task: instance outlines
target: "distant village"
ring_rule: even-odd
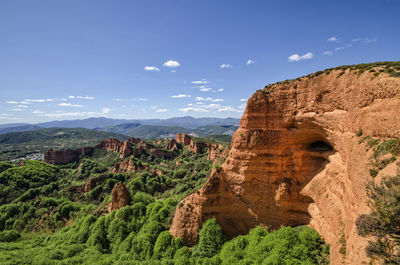
[[[10,160],[10,162],[15,163],[17,163],[24,160],[44,160],[44,154],[42,153],[36,153],[28,155],[27,156],[14,159]]]

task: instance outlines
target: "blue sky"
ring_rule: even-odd
[[[14,1],[0,1],[0,123],[28,122],[33,123],[52,120],[73,119],[102,116],[113,118],[135,119],[148,118],[165,118],[189,115],[196,117],[241,117],[247,98],[267,84],[303,75],[323,69],[341,65],[400,59],[400,1],[393,0],[371,1],[327,1],[313,0],[273,1],[175,0],[67,1]]]

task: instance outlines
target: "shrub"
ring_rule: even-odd
[[[0,242],[11,242],[17,240],[19,237],[20,239],[20,234],[14,230],[6,230],[1,232],[0,233]]]
[[[370,203],[373,213],[362,215],[357,219],[356,223],[358,234],[362,236],[373,236],[375,241],[369,241],[369,244],[366,250],[368,256],[377,259],[383,259],[385,264],[400,264],[400,255],[398,247],[400,244],[400,237],[398,236],[400,233],[400,175],[396,175],[398,176],[385,178],[379,186],[372,181],[367,187],[367,192],[370,197]]]

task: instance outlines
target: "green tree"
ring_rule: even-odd
[[[358,233],[362,236],[372,236],[376,238],[372,241],[370,241],[366,251],[369,257],[383,260],[385,264],[400,264],[400,181],[400,175],[396,175],[398,176],[385,178],[379,186],[372,181],[367,187],[367,192],[370,197],[370,205],[372,210],[372,213],[360,216],[356,222]]]
[[[207,257],[211,258],[219,252],[225,240],[224,237],[221,226],[217,222],[215,218],[213,218],[206,221],[203,225],[200,231],[199,236],[199,242],[194,251],[194,255],[201,257]]]

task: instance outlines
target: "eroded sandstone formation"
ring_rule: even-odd
[[[189,145],[192,139],[191,138],[191,137],[185,134],[176,134],[175,140],[179,143],[183,144],[184,145]]]
[[[195,153],[203,153],[207,152],[208,154],[207,159],[215,161],[219,157],[223,156],[223,151],[225,150],[229,150],[229,148],[225,148],[224,146],[220,144],[206,143],[202,141],[198,141],[193,139],[189,135],[183,134],[177,134],[175,138],[176,142],[186,146],[187,149]],[[172,138],[171,143],[175,140],[173,139]]]
[[[366,151],[365,144],[360,144],[355,132],[362,130],[367,135],[392,138],[400,136],[400,120],[398,114],[400,107],[400,79],[383,74],[376,76],[369,72],[333,70],[313,77],[304,77],[291,82],[274,84],[256,92],[248,101],[246,109],[241,119],[240,127],[233,136],[231,149],[228,157],[221,168],[213,172],[208,182],[197,192],[185,198],[177,208],[170,232],[176,237],[182,237],[188,245],[193,245],[197,242],[199,228],[208,218],[215,217],[228,237],[247,233],[253,226],[260,225],[276,229],[283,225],[309,225],[316,229],[331,246],[331,264],[369,264],[365,253],[366,239],[357,235],[355,221],[359,215],[369,212],[365,190],[365,183],[371,179],[368,170],[369,155]],[[344,247],[346,254],[342,255],[339,250]]]
[[[130,204],[132,200],[130,193],[122,182],[117,182],[119,183],[115,184],[112,190],[112,192],[111,211],[113,210],[117,210],[121,208]]]
[[[118,139],[110,138],[106,139],[99,144],[93,147],[87,147],[79,148],[75,150],[63,150],[55,151],[52,149],[47,150],[44,158],[44,162],[51,164],[58,165],[70,163],[79,160],[80,156],[91,155],[95,149],[102,149],[120,154],[120,158],[125,158],[132,154],[132,150],[131,148],[132,144],[136,144],[142,141],[141,139],[137,138],[130,138],[126,141],[119,141]]]

